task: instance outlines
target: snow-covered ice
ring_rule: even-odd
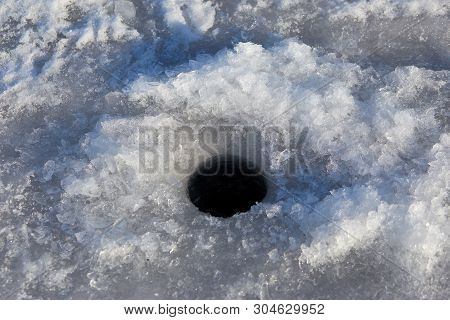
[[[450,298],[449,284],[450,96],[449,4],[443,0],[332,0],[77,0],[2,0],[0,6],[0,298],[88,298],[152,299],[197,298],[373,299]],[[225,220],[200,213],[187,197],[184,180],[172,172],[144,173],[139,166],[139,127],[176,127],[187,125],[234,123],[244,126],[261,127],[268,122],[282,129],[294,125],[308,130],[300,154],[308,168],[287,176],[273,175],[273,186],[266,199],[246,212]],[[280,172],[293,150],[265,149],[264,153]],[[199,147],[195,142],[186,142],[169,155],[173,159],[187,159],[186,152]],[[161,146],[155,153],[166,152]]]

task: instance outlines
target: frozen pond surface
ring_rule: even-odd
[[[449,208],[450,154],[449,109],[450,99],[449,6],[446,0],[351,0],[214,0],[2,0],[0,7],[0,298],[120,298],[124,299],[217,298],[287,299],[346,298],[374,299],[449,298]],[[267,198],[247,212],[223,220],[203,214],[188,200],[184,180],[172,172],[143,173],[139,170],[139,127],[178,127],[187,123],[230,124],[259,127],[268,122],[282,129],[294,124],[307,129],[300,150],[305,167],[288,176],[274,174]],[[264,150],[275,172],[282,172],[295,150],[276,148]],[[183,148],[169,156],[184,160]]]

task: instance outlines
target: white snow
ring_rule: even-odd
[[[386,0],[369,1],[237,0],[223,1],[143,0],[3,0],[0,11],[0,298],[110,298],[127,299],[214,298],[359,299],[400,298],[448,298],[450,153],[449,116],[449,9],[446,1],[408,1]],[[280,146],[275,139],[262,153],[270,162],[272,186],[266,199],[247,212],[223,220],[202,214],[188,201],[185,175],[159,168],[153,175],[145,172],[139,160],[139,128],[177,128],[190,124],[195,130],[204,125],[234,124],[262,128],[266,122],[287,131],[292,124],[308,131],[300,151]],[[198,157],[204,154],[198,140],[180,142],[168,155],[171,164],[176,160],[187,166],[192,149]],[[302,155],[303,167],[290,176],[278,175],[287,168],[290,158]],[[152,152],[161,158],[168,151],[160,144]]]

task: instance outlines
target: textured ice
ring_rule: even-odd
[[[450,173],[449,94],[449,6],[444,0],[309,1],[295,0],[220,1],[146,0],[3,0],[0,12],[0,298],[371,298],[449,298],[449,189]],[[188,200],[182,175],[170,173],[143,174],[139,169],[139,127],[168,127],[232,124],[261,127],[268,122],[284,129],[293,124],[308,130],[301,150],[263,149],[274,170],[282,173],[288,159],[301,153],[305,168],[290,176],[272,175],[273,182],[282,187],[271,187],[268,197],[249,211],[224,220],[201,214]],[[199,150],[198,140],[178,146],[169,157],[186,161],[188,149]]]

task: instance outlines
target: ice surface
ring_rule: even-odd
[[[449,298],[449,202],[450,160],[449,109],[449,7],[444,0],[313,1],[293,0],[224,1],[140,0],[3,0],[0,13],[0,298],[415,298]],[[306,169],[289,176],[270,177],[279,187],[272,187],[266,200],[252,207],[251,211],[223,220],[202,214],[188,201],[182,176],[171,172],[141,173],[139,166],[139,128],[230,123],[260,127],[268,121],[282,129],[294,124],[308,131],[301,152]],[[282,171],[293,150],[263,149],[274,170]],[[198,142],[184,142],[168,156],[187,161],[188,149],[199,150]],[[290,112],[283,112],[300,100]]]

